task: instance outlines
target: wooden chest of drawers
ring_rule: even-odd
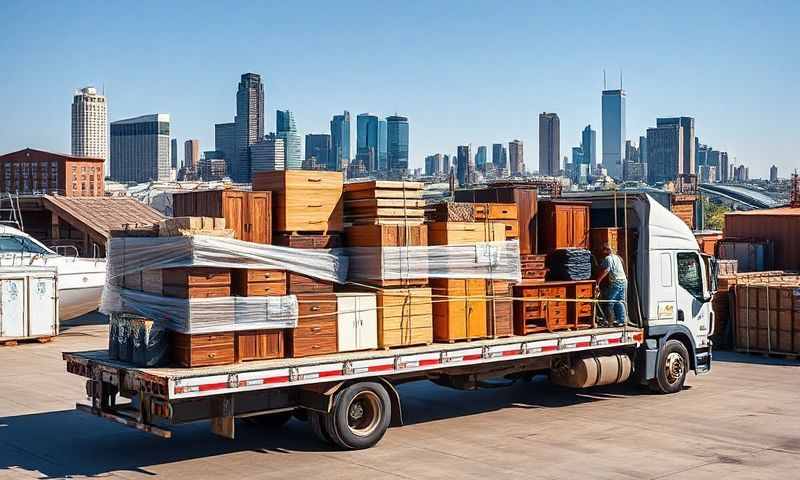
[[[163,295],[172,297],[185,298],[200,298],[223,297],[231,295],[231,275],[230,270],[226,269],[199,267],[188,267],[186,268],[172,268],[162,270]]]
[[[432,319],[431,288],[402,288],[398,289],[382,289],[377,291],[378,323],[378,348],[387,348],[412,345],[429,344],[433,342],[433,321]]]
[[[514,334],[513,323],[513,304],[511,283],[507,281],[495,281],[486,281],[487,297],[487,304],[488,334],[494,338],[511,336]]]
[[[273,230],[283,232],[337,232],[343,229],[342,193],[343,179],[341,172],[327,172],[296,170],[257,172],[253,179],[253,189],[272,191]]]
[[[431,279],[432,295],[436,301],[433,305],[434,340],[449,342],[458,340],[483,338],[487,337],[486,292],[486,281],[481,279]]]
[[[174,362],[182,367],[196,367],[231,364],[235,362],[234,341],[234,332],[203,334],[185,334],[173,332],[172,339],[172,357]]]
[[[318,279],[295,272],[287,271],[287,290],[288,294],[310,293],[332,293],[334,290],[333,282]]]
[[[286,272],[281,270],[262,270],[238,269],[233,271],[232,280],[232,291],[234,296],[281,296],[287,294]]]
[[[457,222],[435,222],[428,225],[429,229],[428,235],[429,241],[429,245],[448,245],[471,244],[482,242],[495,241],[506,241],[506,226],[502,223],[479,223]]]
[[[235,341],[236,361],[264,360],[284,357],[284,331],[277,329],[266,330],[254,330],[240,331],[235,333]]]
[[[566,328],[570,326],[567,302],[559,300],[567,298],[568,287],[567,282],[548,282],[528,285],[524,283],[514,287],[514,297],[521,300],[514,300],[514,330],[516,335],[526,335],[532,333],[546,331],[554,331]]]
[[[299,316],[298,327],[286,330],[286,336],[288,355],[292,357],[301,357],[333,353],[337,352],[337,297],[333,294],[298,294]]]

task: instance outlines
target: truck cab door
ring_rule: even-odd
[[[677,282],[676,295],[676,324],[685,326],[691,333],[697,348],[703,348],[708,346],[712,328],[711,295],[706,266],[704,261],[696,251],[676,252],[676,277]]]

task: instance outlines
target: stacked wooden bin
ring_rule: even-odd
[[[350,281],[365,288],[375,297],[377,332],[376,345],[379,349],[433,343],[433,330],[431,304],[431,290],[428,286],[425,258],[416,247],[426,247],[428,243],[428,229],[424,222],[424,202],[422,198],[422,184],[417,182],[373,181],[346,183],[344,190],[345,237],[350,259]],[[363,301],[363,296],[356,301]],[[390,270],[396,274],[389,275]]]
[[[780,275],[748,276],[743,276],[738,279],[735,288],[735,344],[737,351],[796,356],[800,355],[800,276],[786,274]]]
[[[473,279],[437,278],[431,280],[434,303],[434,340],[449,342],[512,335],[511,281],[505,280],[495,280],[482,276]],[[471,245],[486,242],[500,242],[519,238],[519,224],[517,220],[517,208],[515,204],[451,202],[437,205],[429,215],[429,245],[435,246]]]

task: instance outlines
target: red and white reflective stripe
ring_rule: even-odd
[[[442,367],[499,361],[513,357],[529,357],[586,348],[596,348],[608,345],[617,345],[627,342],[641,343],[642,332],[628,333],[620,331],[603,334],[592,334],[528,341],[517,339],[506,344],[488,345],[404,355],[396,354],[387,357],[293,367],[283,367],[265,371],[243,372],[237,374],[190,378],[175,380],[173,391],[175,397],[190,397],[199,396],[206,392],[240,391],[281,386],[292,384],[300,384],[368,376],[374,373],[398,373]]]

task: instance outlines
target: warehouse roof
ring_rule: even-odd
[[[764,216],[800,216],[800,208],[784,207],[778,207],[780,208],[764,209],[745,211],[740,211],[727,213],[726,215],[735,215]]]
[[[156,223],[165,218],[161,213],[133,198],[127,197],[80,197],[44,196],[44,206],[49,210],[68,220],[70,224],[84,226],[100,237],[109,238],[112,230],[120,229],[126,225]]]

